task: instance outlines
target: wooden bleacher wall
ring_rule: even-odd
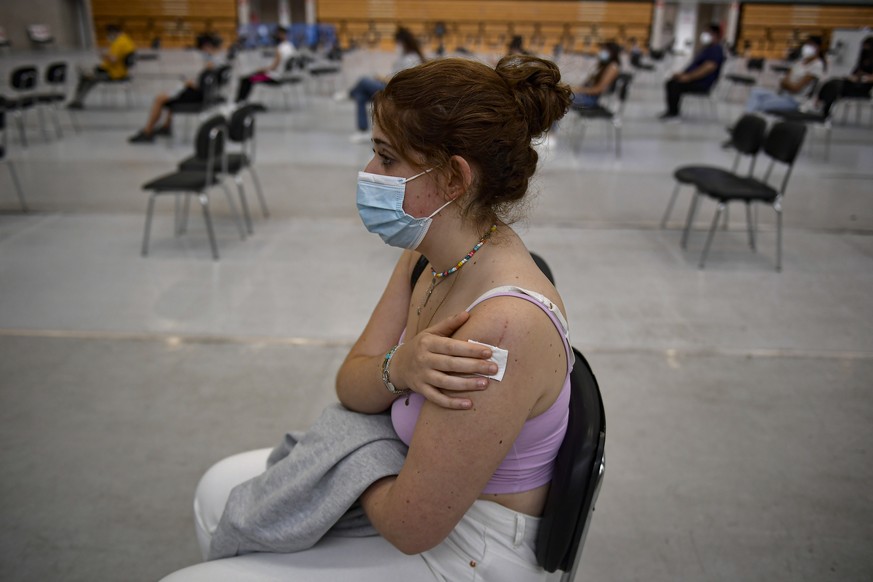
[[[162,48],[181,48],[194,46],[196,36],[205,32],[216,32],[227,44],[236,38],[237,20],[237,0],[92,0],[92,10],[97,41],[100,46],[106,46],[105,29],[107,24],[120,23],[139,48],[148,48],[154,38],[160,38]]]
[[[472,52],[503,52],[513,35],[523,35],[526,49],[550,54],[558,44],[566,52],[594,52],[599,41],[615,39],[623,44],[629,37],[636,37],[642,46],[647,46],[651,27],[653,5],[651,1],[622,2],[616,1],[538,0],[359,0],[317,0],[317,19],[320,24],[334,24],[341,47],[358,46],[391,50],[394,44],[393,35],[398,25],[405,26],[414,32],[428,52],[436,50],[440,40],[434,35],[436,23],[441,22],[445,24],[445,34],[442,40],[445,49],[450,52],[461,46]]]
[[[747,41],[749,45],[748,56],[775,59],[784,58],[788,52],[800,45],[808,35],[821,35],[827,48],[834,29],[854,29],[866,26],[873,29],[873,7],[854,6],[800,5],[772,4],[743,4],[737,46],[741,53]]]

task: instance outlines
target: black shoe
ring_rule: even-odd
[[[128,142],[133,144],[142,143],[154,143],[154,134],[148,134],[140,130],[138,133],[132,136],[128,140]]]
[[[83,104],[81,102],[73,101],[67,104],[67,109],[74,110],[83,110],[84,108]]]
[[[163,136],[172,137],[172,126],[163,126],[154,130],[152,134],[154,136]]]
[[[729,149],[733,147],[733,143],[731,139],[728,139],[721,144],[721,148],[724,149]]]
[[[674,119],[679,117],[678,114],[674,114],[669,112],[664,112],[658,116],[658,119],[663,121],[666,120]]]

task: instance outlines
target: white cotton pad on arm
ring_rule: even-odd
[[[492,357],[488,360],[497,364],[498,370],[496,374],[490,375],[476,374],[478,375],[487,377],[498,381],[502,380],[504,375],[508,357],[508,350],[493,346],[470,339],[469,338],[468,342],[487,347],[492,350]]]

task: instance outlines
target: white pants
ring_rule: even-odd
[[[369,581],[400,580],[418,581],[541,582],[548,576],[537,564],[534,549],[540,519],[513,511],[493,502],[478,499],[444,541],[433,549],[416,556],[406,556],[380,536],[364,538],[325,538],[309,550],[292,554],[253,554],[209,562],[182,570],[165,578],[165,582],[182,582],[230,580],[269,580],[280,579],[292,581],[341,580]],[[208,554],[209,544],[232,488],[264,471],[269,448],[236,455],[220,461],[206,472],[198,485],[194,503],[196,535],[204,557]]]

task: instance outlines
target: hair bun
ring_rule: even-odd
[[[561,82],[560,70],[554,62],[534,56],[524,55],[511,55],[502,58],[498,63],[495,70],[506,83],[512,92],[521,114],[527,123],[529,138],[537,137],[546,131],[567,112],[571,102],[571,88],[566,84]]]

